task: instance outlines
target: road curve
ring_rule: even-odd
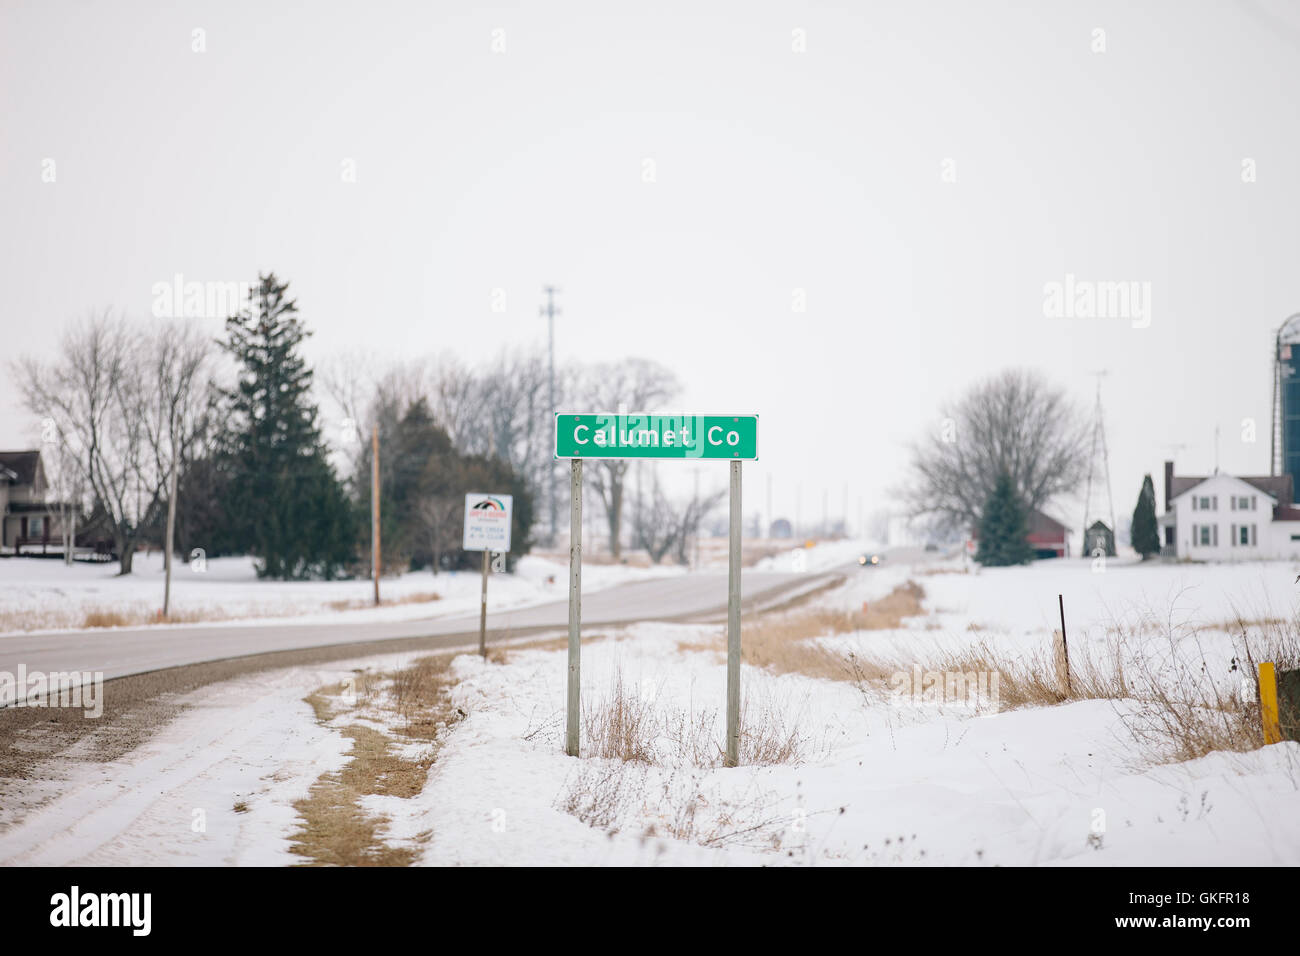
[[[242,626],[236,624],[130,628],[20,634],[0,637],[0,672],[17,673],[20,664],[28,671],[102,673],[105,680],[183,666],[302,649],[435,638],[440,647],[478,639],[478,615],[382,622],[348,620],[348,612],[340,612],[338,623],[304,625],[291,622]],[[586,627],[654,620],[666,621],[706,620],[720,616],[726,611],[726,573],[704,573],[629,583],[583,596],[582,623]],[[774,602],[822,586],[839,572],[800,573],[746,571],[742,574],[742,592],[746,609]],[[488,613],[488,640],[568,627],[568,600]]]

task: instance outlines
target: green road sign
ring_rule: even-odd
[[[636,413],[592,413],[578,414],[556,413],[556,459],[596,459],[755,460],[757,456],[757,415],[667,415]]]

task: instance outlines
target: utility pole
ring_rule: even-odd
[[[178,469],[174,449],[168,485],[168,505],[166,518],[165,539],[165,583],[163,613],[163,617],[167,618],[170,613],[170,600],[176,512],[177,480],[177,473]]]
[[[556,412],[555,383],[554,320],[561,313],[555,306],[554,296],[561,290],[547,284],[542,288],[547,300],[545,305],[539,308],[539,314],[548,320],[548,361],[549,365],[548,394],[552,418],[552,431],[554,428],[554,417]],[[553,460],[548,467],[549,487],[549,514],[550,536],[549,546],[554,548],[558,532],[557,491],[555,465]],[[552,449],[554,446],[554,434],[552,434]]]
[[[380,568],[381,564],[380,519],[379,448],[378,427],[376,423],[372,428],[372,507],[371,511],[372,525],[372,560],[374,591],[374,606],[380,605]]]

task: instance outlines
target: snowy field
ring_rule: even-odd
[[[179,560],[173,566],[172,615],[182,621],[252,623],[293,615],[297,623],[335,623],[343,610],[359,622],[423,618],[477,612],[482,577],[478,571],[413,572],[381,580],[382,607],[370,606],[374,590],[370,580],[283,582],[258,580],[251,557],[209,559],[200,571]],[[157,553],[136,555],[133,574],[119,578],[116,563],[64,565],[61,561],[18,558],[0,560],[0,633],[82,628],[89,614],[120,618],[123,624],[136,625],[154,620],[160,612],[164,587],[163,556]],[[492,609],[514,608],[566,598],[568,565],[526,555],[511,574],[493,574],[489,585]],[[583,567],[584,593],[626,582],[685,573],[671,565],[648,568],[592,565]]]
[[[659,728],[648,764],[587,756],[572,759],[562,754],[566,656],[563,649],[521,648],[492,663],[467,654],[453,661],[453,703],[467,715],[449,731],[421,793],[408,798],[368,797],[364,809],[387,818],[387,842],[412,847],[423,865],[839,865],[1300,865],[1300,745],[1288,742],[1242,754],[1218,753],[1183,763],[1156,765],[1135,760],[1127,701],[1092,700],[977,715],[866,694],[851,682],[743,668],[747,720],[797,744],[794,759],[768,766],[717,767],[726,679],[715,626],[648,623],[618,630],[594,629],[583,649],[584,711],[594,716],[620,681],[641,717]],[[299,800],[318,776],[342,766],[348,746],[339,731],[357,712],[319,724],[302,697],[361,668],[385,671],[412,658],[392,656],[249,676],[190,694],[190,709],[137,750],[111,765],[63,761],[59,796],[27,814],[10,806],[0,819],[0,859],[13,863],[278,865],[302,861],[288,852]],[[852,609],[877,600],[908,577],[923,584],[930,616],[909,619],[905,627],[852,637],[905,651],[935,640],[953,645],[990,635],[1024,647],[1047,641],[1057,622],[1057,593],[1064,594],[1072,637],[1082,648],[1122,617],[1176,614],[1210,629],[1239,611],[1254,616],[1295,616],[1295,570],[1290,564],[1110,566],[1096,574],[1088,561],[1063,561],[970,574],[921,574],[956,562],[865,570],[824,598],[828,606]],[[204,810],[205,831],[191,826],[197,809]],[[382,727],[382,716],[359,714]]]

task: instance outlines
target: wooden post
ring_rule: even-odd
[[[1063,647],[1067,696],[1072,696],[1072,686],[1069,663],[1068,652],[1068,643],[1066,635],[1066,628],[1064,611],[1063,606],[1063,595],[1058,594],[1058,601],[1060,610],[1062,643]]]
[[[486,661],[486,645],[485,641],[486,627],[487,599],[489,568],[489,560],[490,552],[485,549],[482,553],[482,577],[480,623],[480,654]]]
[[[1260,662],[1259,667],[1259,690],[1263,736],[1266,745],[1280,742],[1282,738],[1280,728],[1275,666],[1273,662]]]
[[[163,612],[163,617],[168,618],[170,611],[170,592],[171,588],[176,508],[177,480],[177,463],[173,460],[169,480],[168,503],[165,534],[165,586]]]
[[[581,604],[582,500],[582,459],[574,458],[571,464],[571,518],[570,541],[568,673],[566,727],[566,754],[578,757],[580,742],[580,626]]]
[[[380,580],[381,557],[380,528],[380,484],[378,427],[376,423],[372,428],[372,559],[374,589],[374,606],[380,605]]]
[[[741,461],[731,461],[730,478],[729,548],[727,649],[727,720],[725,766],[732,767],[738,766],[739,732],[741,636],[740,621],[741,586],[741,534],[742,508]]]

